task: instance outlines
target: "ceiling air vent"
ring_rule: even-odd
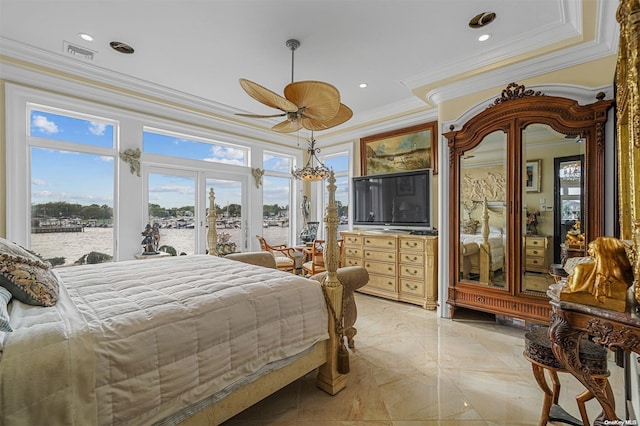
[[[74,57],[85,60],[89,61],[93,61],[94,56],[97,52],[93,51],[89,49],[72,44],[64,40],[63,45],[63,51],[67,54]]]
[[[125,43],[116,41],[112,41],[111,43],[110,41],[110,46],[115,50],[121,53],[128,54],[133,54],[134,52],[134,48],[129,45]]]

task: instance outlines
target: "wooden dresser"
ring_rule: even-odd
[[[551,236],[537,235],[528,235],[524,237],[525,239],[525,272],[529,272],[548,273],[551,262],[552,251],[551,240]]]
[[[341,232],[344,246],[343,257],[343,266],[364,266],[369,274],[369,283],[357,291],[394,300],[402,301],[420,305],[426,309],[435,310],[437,305],[437,237],[401,234],[384,234],[360,232]]]

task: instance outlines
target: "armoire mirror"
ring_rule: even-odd
[[[511,83],[493,103],[465,123],[461,130],[446,132],[450,150],[450,183],[452,190],[450,201],[450,278],[448,296],[451,317],[455,317],[455,307],[464,307],[548,324],[550,310],[545,292],[553,281],[548,268],[570,254],[584,253],[584,243],[602,235],[604,228],[604,127],[612,101],[599,94],[592,104],[582,105],[571,99],[546,95]]]

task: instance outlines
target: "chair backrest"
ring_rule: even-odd
[[[266,241],[262,236],[256,235],[257,240],[258,239],[262,251],[271,251],[269,246]]]
[[[323,253],[325,245],[325,240],[321,239],[314,240],[311,252],[311,260],[314,266],[324,266],[324,262]]]

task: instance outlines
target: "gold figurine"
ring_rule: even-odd
[[[565,286],[560,294],[560,299],[573,302],[624,312],[626,307],[627,290],[633,283],[633,271],[623,241],[612,237],[600,237],[588,244],[588,254],[593,258],[593,262],[579,263],[568,278]]]

